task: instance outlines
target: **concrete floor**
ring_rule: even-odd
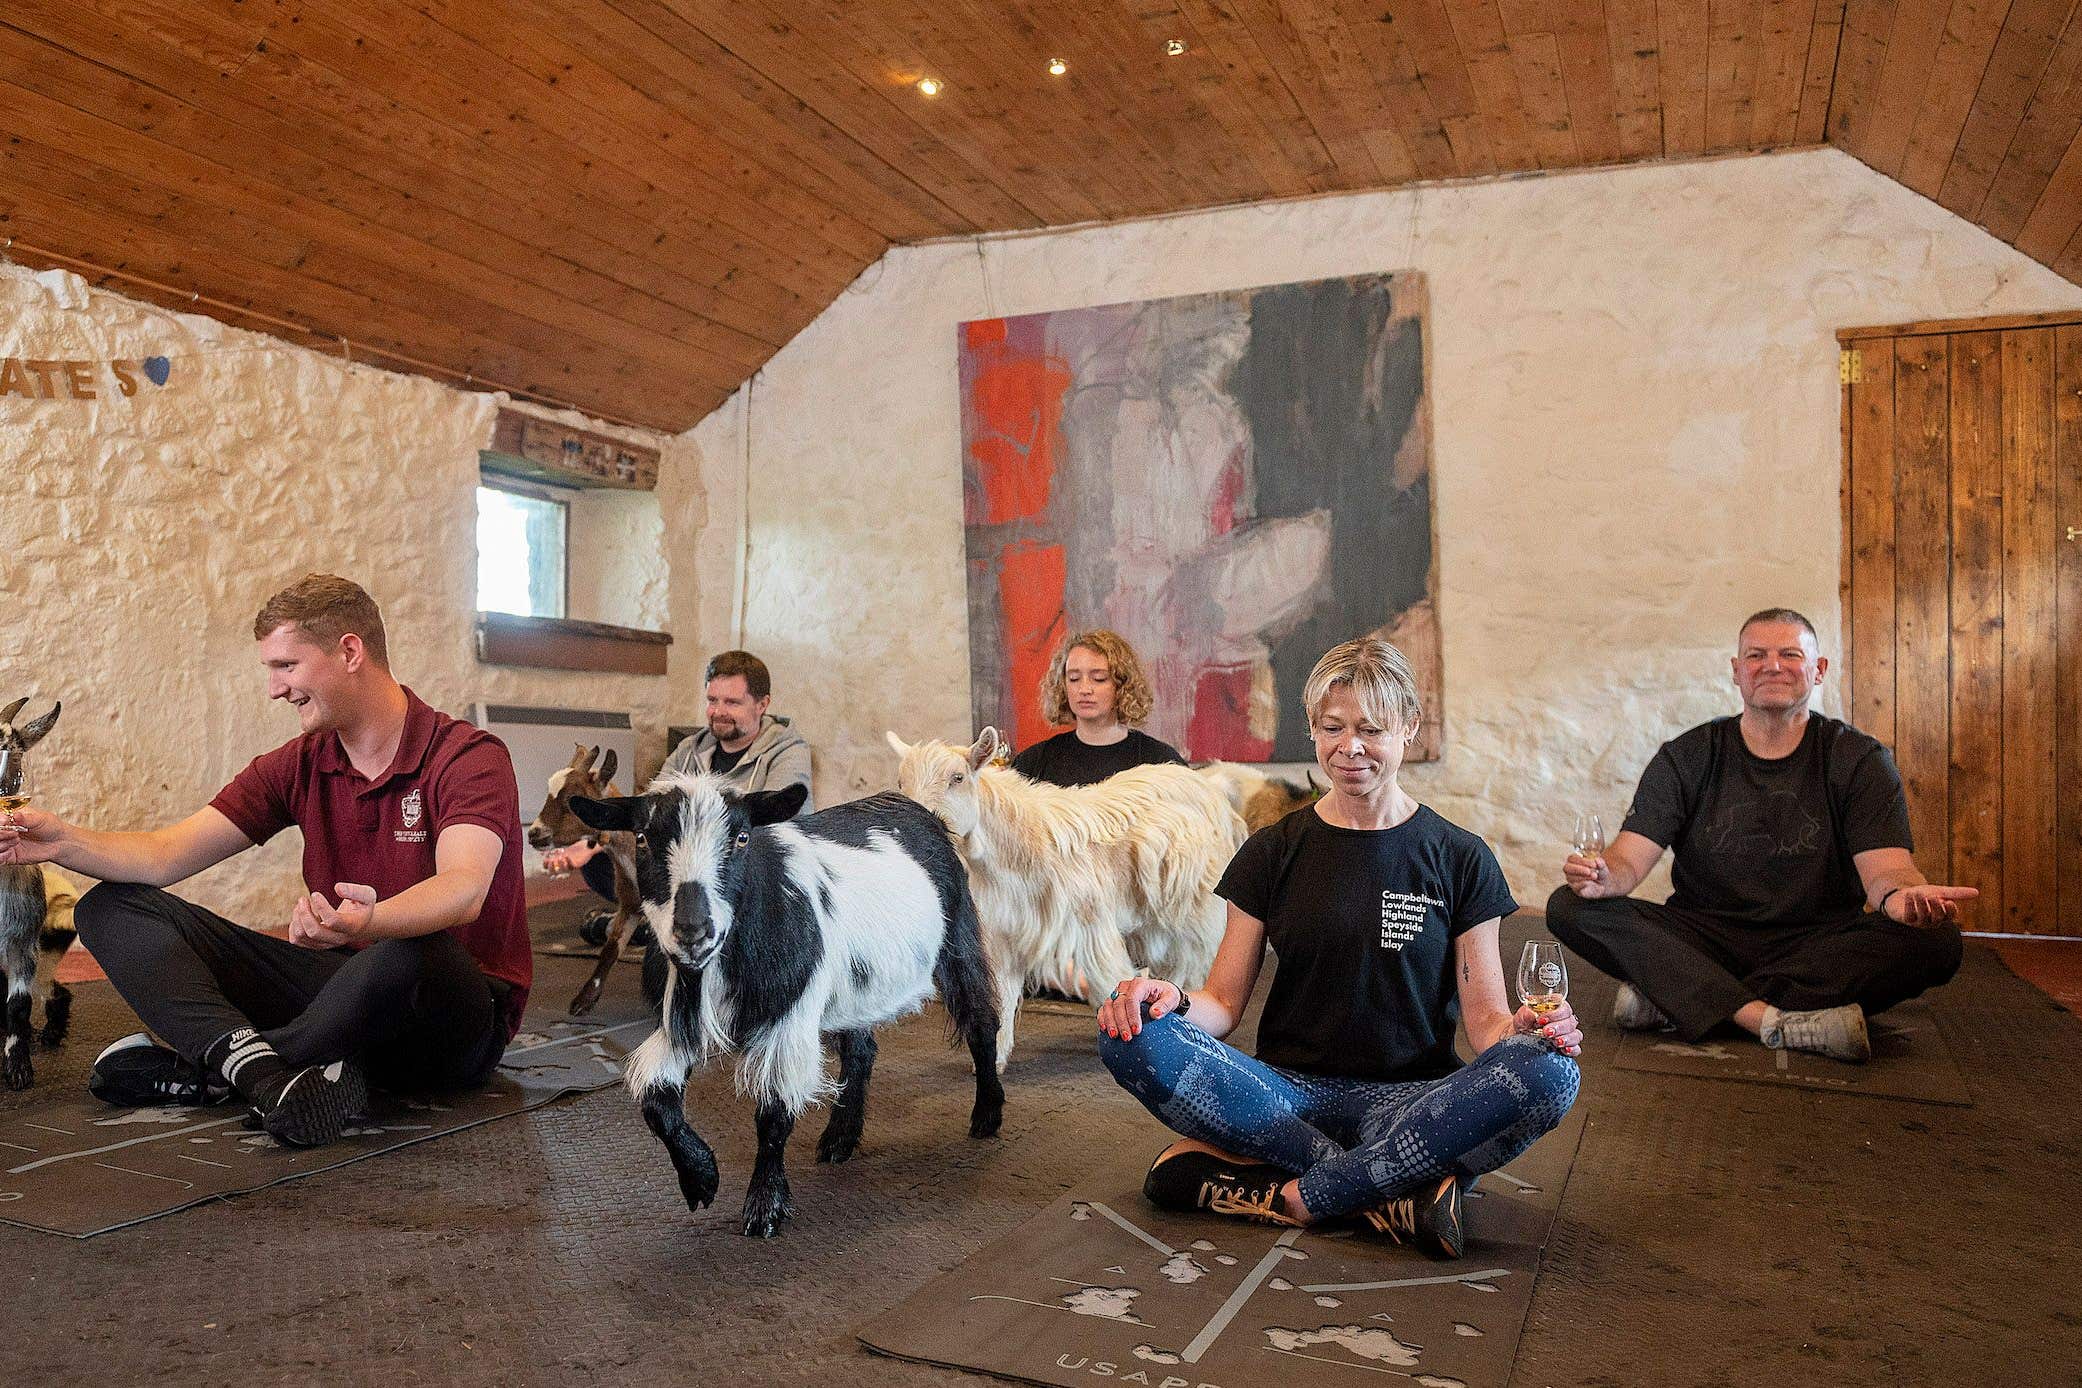
[[[1088,1018],[1030,1010],[1022,1019],[1003,1138],[980,1144],[964,1136],[970,1080],[931,1012],[885,1034],[862,1155],[844,1168],[813,1163],[816,1117],[804,1122],[791,1168],[800,1213],[781,1239],[749,1241],[735,1227],[752,1145],[749,1106],[714,1072],[693,1089],[689,1107],[725,1165],[718,1207],[691,1216],[626,1095],[611,1089],[295,1182],[82,1242],[0,1227],[0,1254],[14,1287],[0,1324],[0,1383],[745,1384],[802,1382],[919,1385],[981,1380],[863,1353],[852,1329],[1029,1217],[1098,1166],[1142,1163],[1163,1140],[1154,1123],[1096,1067]],[[2067,1282],[2082,1159],[2069,1093],[2082,1066],[2082,1024],[1974,945],[1960,978],[1931,1001],[1977,1100],[1969,1110],[1619,1071],[1609,1065],[1613,1034],[1598,1020],[1584,1056],[1587,1129],[1539,1279],[1512,1385],[2075,1384],[2082,1381],[2082,1304]],[[133,1025],[105,984],[84,984],[72,1043],[40,1065],[40,1085],[78,1084],[99,1045]],[[545,996],[566,997],[585,971],[580,962],[537,957]],[[1574,991],[1583,1015],[1603,1019],[1611,986],[1582,969]],[[1507,924],[1506,957],[1537,921]],[[35,1100],[0,1094],[0,1110]]]

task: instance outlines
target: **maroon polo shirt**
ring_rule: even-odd
[[[532,980],[532,957],[526,924],[516,779],[508,751],[496,736],[433,709],[406,688],[408,706],[403,736],[391,767],[372,782],[354,769],[334,732],[306,734],[254,759],[210,804],[257,845],[293,824],[304,831],[303,876],[308,888],[336,901],[335,883],[370,885],[382,901],[435,875],[437,838],[452,824],[479,824],[498,835],[504,846],[492,883],[476,920],[451,929],[485,974],[513,986],[505,1020],[508,1038],[516,1031]]]

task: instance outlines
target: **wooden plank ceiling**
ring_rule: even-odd
[[[2082,32],[2072,0],[1445,0],[6,0],[0,15],[0,228],[22,264],[79,262],[124,274],[116,288],[279,331],[281,319],[435,375],[506,386],[612,418],[678,431],[711,410],[893,243],[1445,178],[1835,143],[2072,278],[2082,277]]]

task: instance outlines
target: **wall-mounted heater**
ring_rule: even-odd
[[[575,743],[614,749],[619,763],[615,778],[617,789],[627,795],[634,789],[635,737],[629,713],[618,711],[487,703],[473,704],[471,722],[499,737],[508,748],[516,770],[520,819],[524,827],[543,805],[549,775],[570,763]]]

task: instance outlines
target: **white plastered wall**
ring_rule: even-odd
[[[1535,905],[1553,885],[1575,807],[1622,814],[1640,768],[1662,738],[1734,706],[1725,664],[1739,617],[1762,605],[1792,604],[1816,619],[1826,650],[1839,651],[1840,445],[1835,330],[1843,326],[2082,307],[2082,290],[1848,156],[1829,150],[1503,180],[1261,205],[1135,223],[893,250],[691,435],[713,521],[697,557],[701,631],[741,639],[774,668],[777,711],[791,713],[817,748],[820,804],[889,785],[894,770],[881,731],[952,738],[970,734],[955,325],[966,319],[1381,271],[1420,270],[1428,276],[1447,741],[1443,760],[1408,772],[1417,796],[1490,839],[1523,901]],[[726,537],[748,530],[747,566]]]
[[[648,579],[634,615],[660,614],[681,636],[671,677],[608,676],[484,666],[475,660],[474,486],[499,399],[363,366],[89,288],[79,277],[0,264],[0,357],[93,360],[168,357],[168,380],[127,399],[104,387],[95,400],[0,398],[0,702],[28,693],[36,710],[61,697],[66,711],[30,769],[39,804],[103,828],[152,828],[196,810],[252,756],[296,734],[291,712],[268,704],[250,625],[269,593],[311,569],[338,572],[363,582],[384,610],[395,674],[436,707],[464,716],[473,700],[629,709],[638,725],[640,762],[661,757],[670,690],[701,662],[691,565]],[[209,906],[254,924],[283,923],[298,887],[298,835],[294,830],[203,875],[189,893]],[[689,550],[706,517],[688,442],[668,439],[656,500],[667,532]],[[537,787],[522,787],[522,816],[532,815]]]

